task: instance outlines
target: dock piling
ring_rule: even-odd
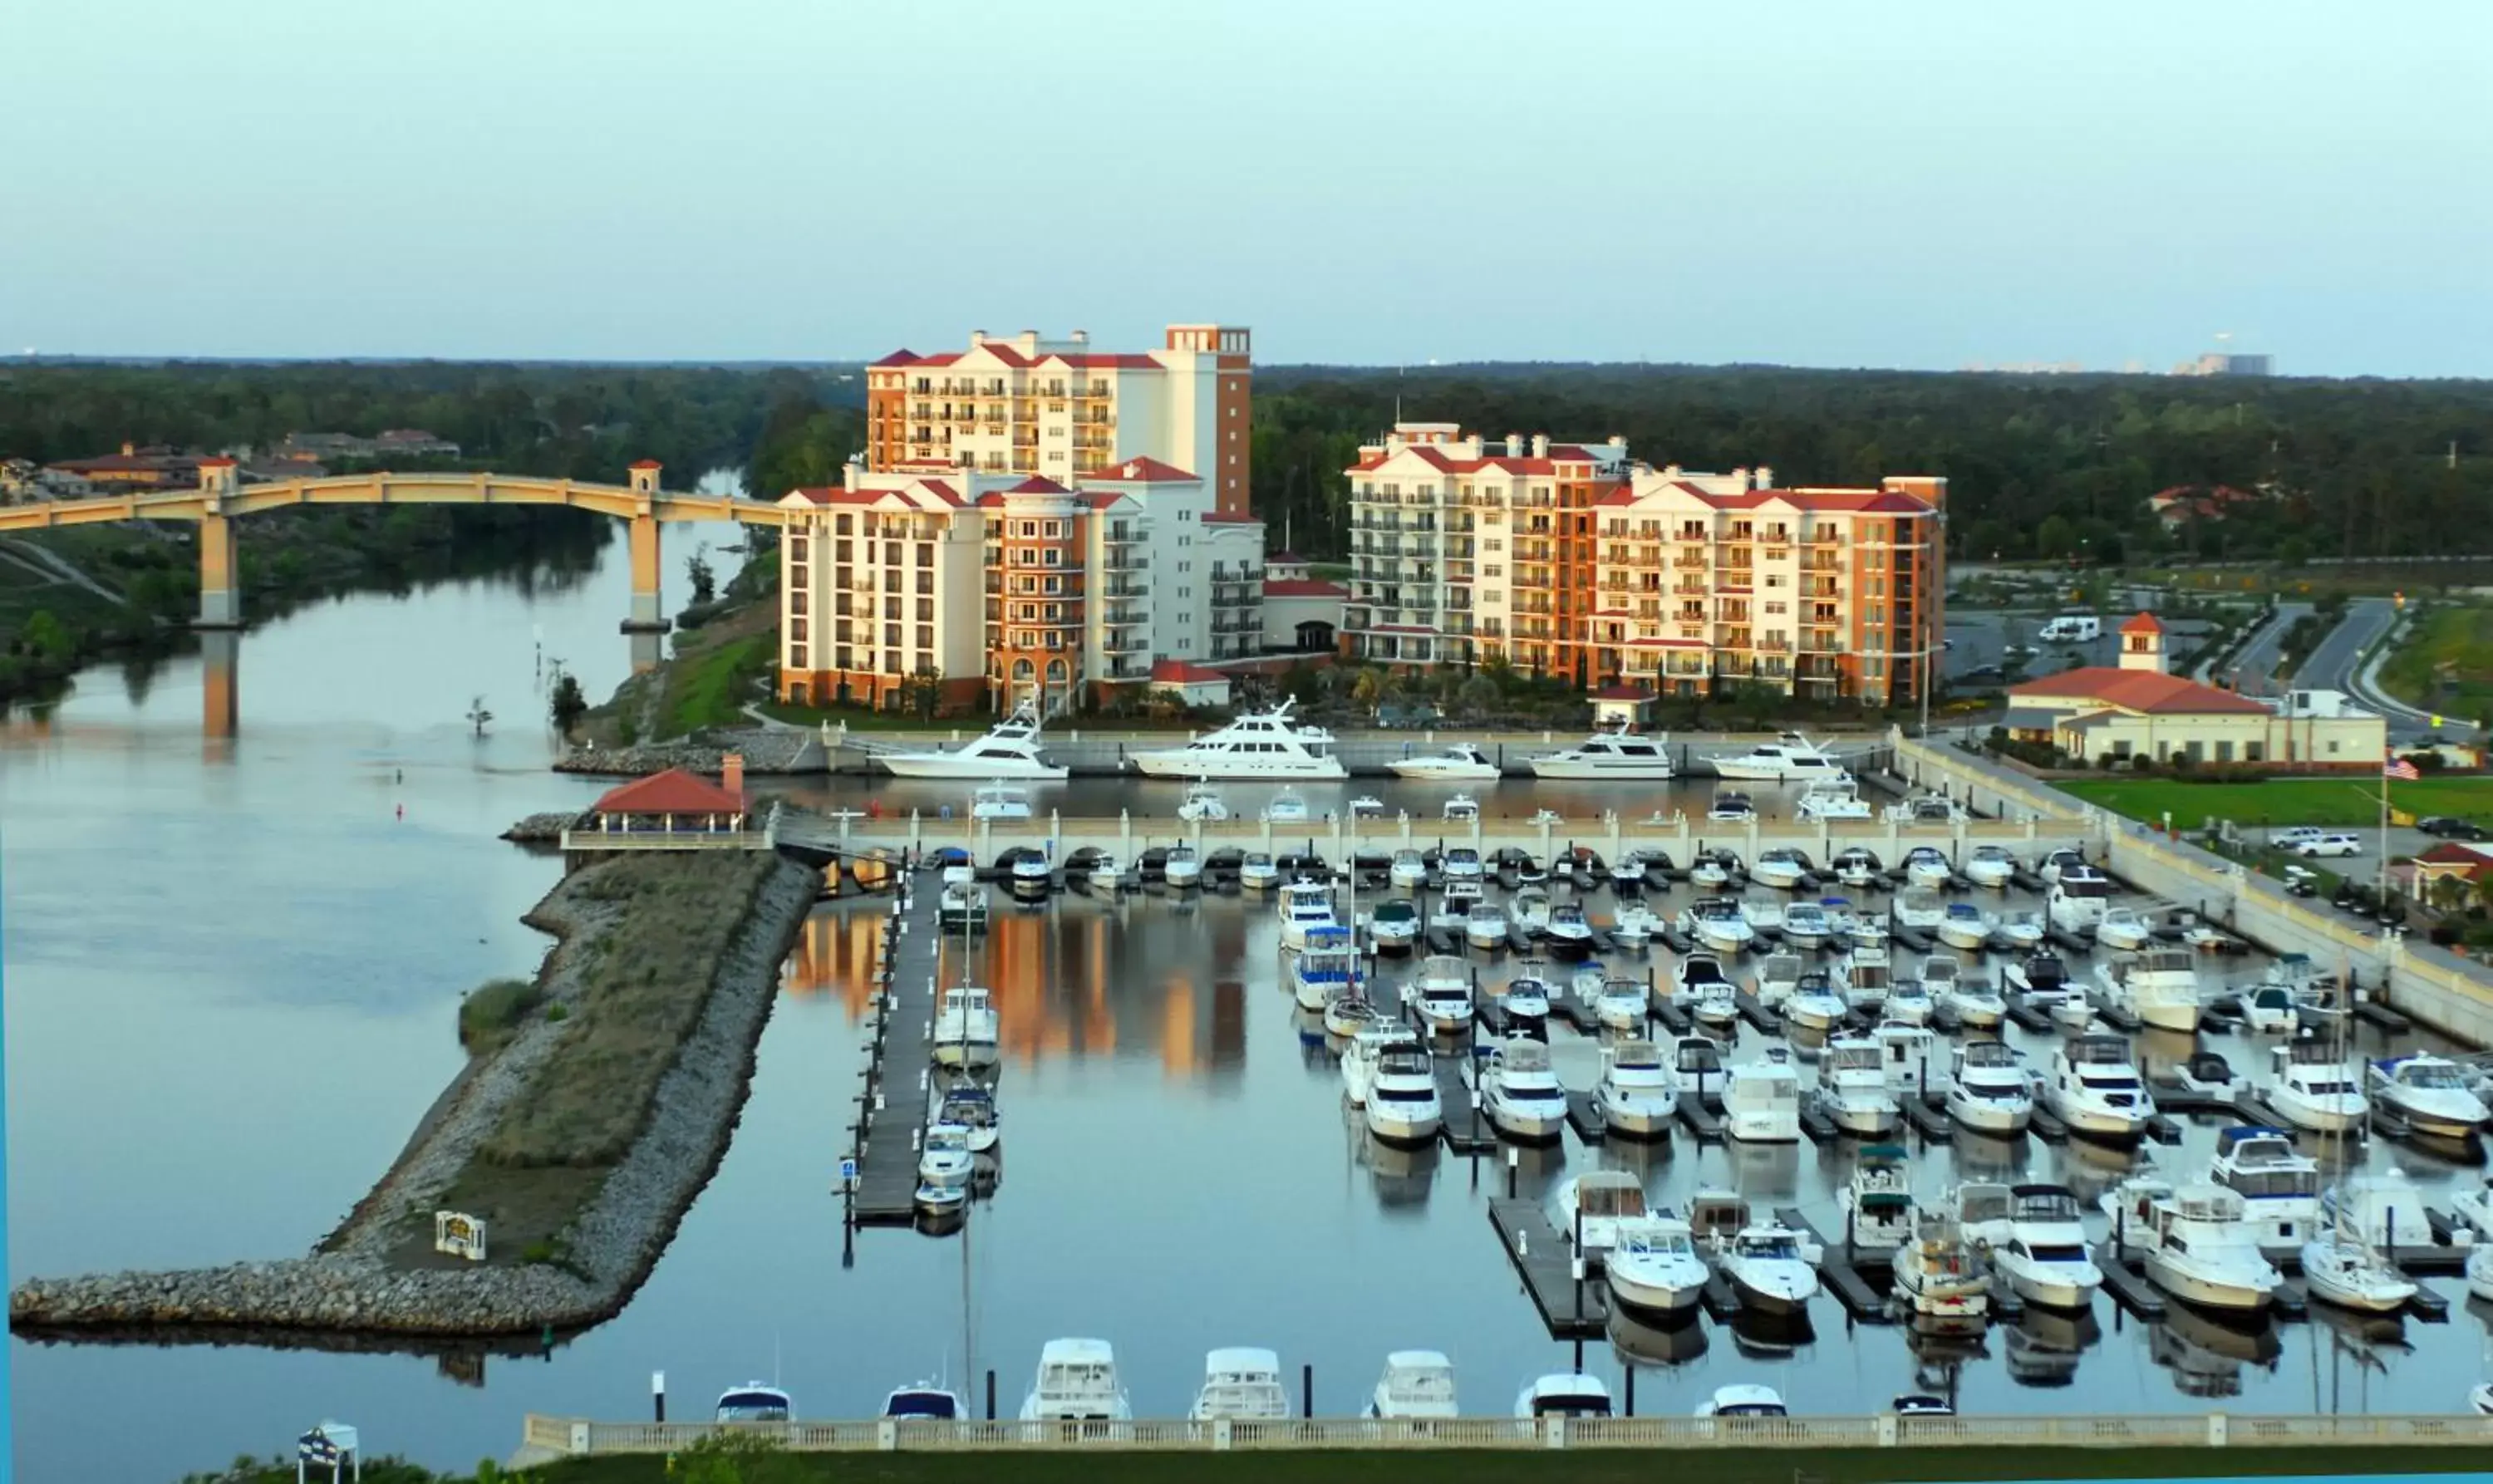
[[[1511,1201],[1517,1199],[1519,1164],[1519,1149],[1511,1145],[1505,1149],[1507,1175],[1507,1185],[1506,1198]]]
[[[1302,1419],[1312,1419],[1312,1363],[1303,1363],[1302,1372]]]
[[[984,1392],[985,1419],[992,1422],[996,1417],[996,1372],[990,1367],[984,1373]]]

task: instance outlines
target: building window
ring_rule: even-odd
[[[800,642],[791,645],[791,668],[798,669],[808,668],[808,646]]]
[[[800,616],[796,616],[791,619],[790,633],[792,640],[801,643],[809,638],[809,626],[807,618]]]
[[[1062,565],[1063,552],[1059,549],[1049,548],[1044,550],[1044,565],[1048,567],[1057,567]]]

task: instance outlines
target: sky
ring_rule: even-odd
[[[1300,0],[434,0],[398,6],[302,0],[22,0],[0,13],[12,99],[0,115],[0,349],[89,354],[831,360],[962,345],[970,330],[1089,330],[1096,344],[1148,348],[1170,321],[1248,325],[1259,363],[1593,360],[1921,368],[2060,362],[2159,371],[2214,347],[2271,352],[2289,374],[2493,375],[2493,2],[1916,3],[1304,3]]]

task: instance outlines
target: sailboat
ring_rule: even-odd
[[[2304,1281],[2311,1297],[2358,1313],[2385,1314],[2400,1311],[2418,1292],[2418,1286],[2372,1250],[2363,1232],[2350,1230],[2344,1182],[2349,1166],[2342,1148],[2348,1132],[2342,1124],[2323,1137],[2336,1142],[2335,1164],[2340,1172],[2338,1199],[2324,1205],[2325,1231],[2301,1245],[2300,1258]],[[2333,1027],[2336,1058],[2342,1065],[2347,1056],[2347,1019],[2341,1018]]]

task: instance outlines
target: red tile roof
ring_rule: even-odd
[[[742,814],[745,810],[744,798],[684,769],[677,767],[620,786],[602,796],[593,807],[595,813],[640,815],[681,815]]]
[[[1344,585],[1327,580],[1307,579],[1267,579],[1262,585],[1265,598],[1347,598],[1348,590]]]
[[[904,347],[888,354],[869,364],[874,368],[900,367],[916,364],[917,358],[915,353]]]
[[[2418,864],[2451,864],[2468,866],[2479,871],[2493,868],[2493,855],[2480,848],[2457,842],[2441,842],[2413,858]]]
[[[1072,492],[1065,487],[1043,476],[1034,476],[1006,490],[1003,493],[1040,493],[1065,494]]]
[[[1294,552],[1285,549],[1269,553],[1266,558],[1268,565],[1303,565],[1306,559]]]
[[[628,466],[633,469],[658,469],[664,467],[659,460],[644,459],[633,462]]]
[[[1074,369],[1159,370],[1159,363],[1148,354],[1135,353],[1081,352],[1059,352],[1047,358]]]
[[[1141,456],[1080,477],[1086,481],[1108,483],[1139,483],[1192,482],[1197,476],[1147,456]]]
[[[1157,683],[1186,684],[1227,682],[1231,677],[1223,671],[1182,660],[1164,659],[1154,663],[1150,679]]]
[[[2166,628],[2153,614],[2142,611],[2120,625],[2118,630],[2119,634],[2163,634]]]
[[[2044,698],[2086,698],[2132,712],[2165,715],[2185,714],[2268,714],[2271,709],[2261,701],[2181,677],[2151,670],[2085,667],[2011,687],[2013,700]]]
[[[238,460],[233,458],[220,455],[201,458],[198,461],[199,467],[231,467],[237,465]]]

